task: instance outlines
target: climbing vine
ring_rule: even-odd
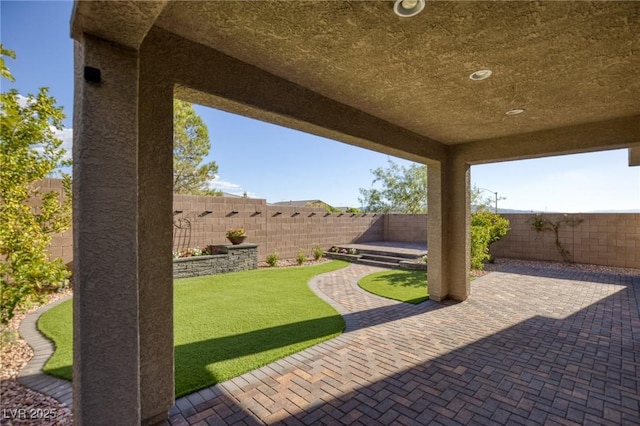
[[[570,251],[561,244],[559,236],[559,230],[562,224],[571,227],[575,227],[584,221],[584,219],[576,216],[570,216],[565,213],[561,219],[553,221],[551,219],[543,217],[542,214],[536,214],[531,220],[532,227],[538,232],[553,231],[555,235],[555,244],[564,262],[568,263],[572,263],[572,256]]]

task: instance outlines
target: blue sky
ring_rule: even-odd
[[[219,166],[218,187],[224,191],[266,198],[268,202],[307,199],[320,199],[336,206],[358,206],[359,188],[370,188],[373,177],[370,170],[387,164],[389,158],[401,164],[408,165],[407,161],[269,124],[204,107],[196,107],[208,126],[212,145],[210,156]],[[524,210],[578,212],[640,209],[640,167],[628,167],[627,150],[603,152],[473,166],[471,170],[472,184],[493,191],[506,198],[499,203],[499,207]],[[48,87],[67,115],[65,124],[69,129],[62,135],[70,148],[73,105],[73,42],[68,35],[72,3],[67,1],[2,1],[0,5],[0,39],[6,48],[16,51],[17,61],[8,60],[8,64],[16,80],[13,84],[2,80],[2,92],[14,86],[22,94],[35,93],[41,85]]]

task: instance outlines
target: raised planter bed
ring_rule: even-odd
[[[173,279],[210,275],[254,269],[258,269],[258,244],[246,244],[218,246],[223,248],[224,253],[204,256],[196,256],[181,258],[173,259]]]

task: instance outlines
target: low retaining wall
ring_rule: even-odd
[[[257,269],[258,265],[258,245],[252,244],[242,244],[226,246],[226,253],[204,256],[197,256],[174,259],[173,264],[173,279],[211,275],[229,272],[235,272],[253,269]]]

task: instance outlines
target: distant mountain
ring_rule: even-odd
[[[640,213],[640,209],[629,209],[625,210],[598,210],[586,212],[584,213]]]
[[[563,212],[545,211],[545,212],[538,210],[525,210],[509,209],[505,209],[499,208],[497,213],[504,214],[532,214],[543,213],[550,214],[569,213],[567,212]],[[629,209],[627,210],[598,210],[582,212],[574,212],[571,214],[586,213],[584,214],[593,213],[606,213],[610,214],[617,213],[640,213],[640,209]],[[490,211],[494,211],[491,208]]]

